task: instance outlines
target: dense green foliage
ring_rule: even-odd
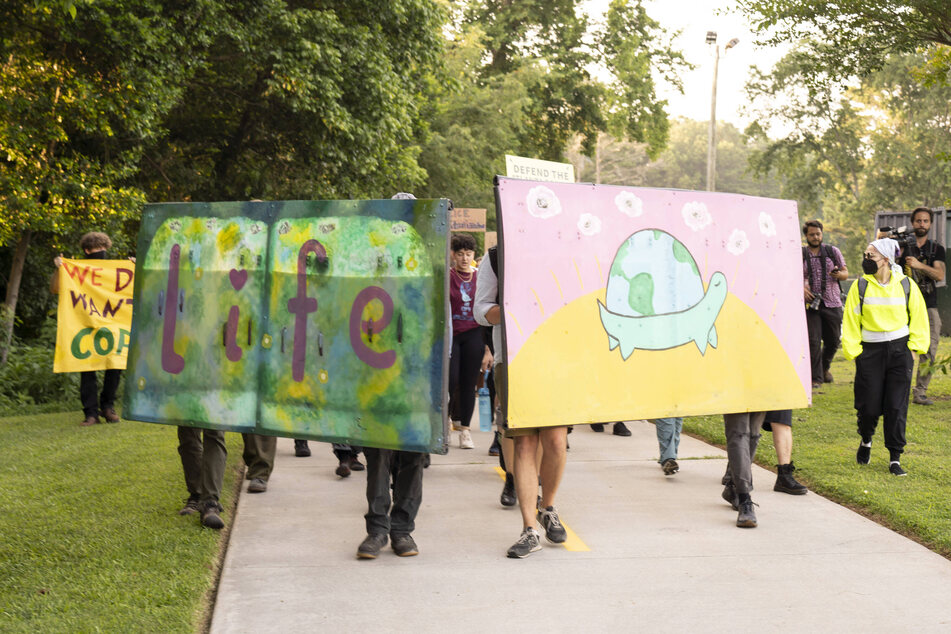
[[[751,108],[757,122],[747,132],[760,142],[760,149],[751,155],[751,165],[758,174],[777,172],[783,179],[783,197],[799,200],[802,218],[821,217],[834,233],[829,240],[841,247],[849,260],[855,262],[871,234],[876,210],[906,210],[919,206],[944,206],[951,198],[951,163],[947,149],[951,144],[951,113],[947,110],[951,95],[951,84],[924,84],[914,73],[925,60],[920,54],[891,57],[882,69],[870,74],[853,86],[842,86],[817,66],[814,43],[806,42],[782,59],[770,73],[757,73],[748,84]],[[771,128],[784,130],[784,138],[768,139]]]
[[[739,0],[739,6],[750,18],[764,43],[771,44],[815,38],[823,44],[817,48],[816,60],[823,71],[838,79],[867,74],[884,66],[891,55],[915,52],[921,48],[928,48],[934,53],[932,71],[937,75],[947,77],[948,65],[947,47],[951,45],[951,5],[945,0],[839,0],[835,2],[808,0]]]
[[[16,459],[0,463],[0,476],[5,485],[0,492],[0,628],[5,632],[193,632],[202,630],[222,549],[223,533],[201,528],[195,516],[183,517],[176,514],[187,494],[182,479],[175,427],[126,422],[85,428],[77,426],[82,414],[76,412],[4,418],[0,427],[0,442]],[[241,461],[241,437],[228,433],[229,461],[222,498],[225,522],[231,523],[237,472]]]
[[[902,533],[912,537],[944,556],[951,557],[951,483],[946,476],[947,466],[951,461],[951,445],[947,441],[947,421],[951,413],[951,379],[945,374],[935,375],[928,392],[937,403],[932,406],[908,405],[907,444],[901,463],[910,475],[899,478],[888,473],[888,453],[883,444],[881,424],[874,437],[871,464],[867,466],[856,465],[855,455],[860,439],[857,433],[853,396],[854,362],[846,361],[840,354],[831,367],[836,383],[826,385],[814,396],[812,408],[793,411],[793,459],[797,468],[795,475],[814,492],[846,505]],[[684,431],[721,446],[725,444],[722,416],[685,418]],[[764,431],[757,454],[757,463],[773,468],[776,463],[771,434]],[[943,338],[938,353],[943,356],[951,351],[951,343]],[[773,486],[771,481],[753,483],[760,490]],[[761,517],[760,522],[767,523],[768,517]]]

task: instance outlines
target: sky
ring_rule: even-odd
[[[695,68],[683,74],[684,94],[666,87],[659,87],[659,95],[669,101],[668,112],[671,116],[680,116],[709,122],[714,63],[713,47],[705,43],[707,31],[717,31],[720,50],[717,96],[717,121],[732,123],[742,130],[750,121],[739,112],[744,101],[744,87],[752,64],[768,70],[786,51],[781,49],[756,47],[750,25],[742,14],[735,11],[736,2],[729,0],[644,0],[648,15],[661,24],[669,32],[682,31],[673,44]],[[583,5],[592,17],[606,12],[609,0],[590,0]],[[733,38],[739,38],[739,44],[724,53],[723,46]]]

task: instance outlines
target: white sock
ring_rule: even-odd
[[[896,460],[892,460],[891,462],[890,460],[890,465],[894,464],[899,465],[900,463],[900,462]]]
[[[870,448],[872,445],[871,441],[867,442],[867,443],[863,441],[862,443],[861,441],[861,446],[864,447]]]

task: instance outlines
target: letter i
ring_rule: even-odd
[[[176,308],[176,299],[179,293],[178,284],[179,279],[180,245],[174,244],[170,252],[168,271],[168,279],[165,299],[162,342],[162,352],[161,357],[163,370],[172,374],[180,374],[185,366],[184,358],[173,350],[177,317]]]

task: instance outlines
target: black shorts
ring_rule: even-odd
[[[771,424],[773,423],[792,427],[792,412],[791,408],[786,410],[776,410],[767,412],[761,429],[772,432]]]

